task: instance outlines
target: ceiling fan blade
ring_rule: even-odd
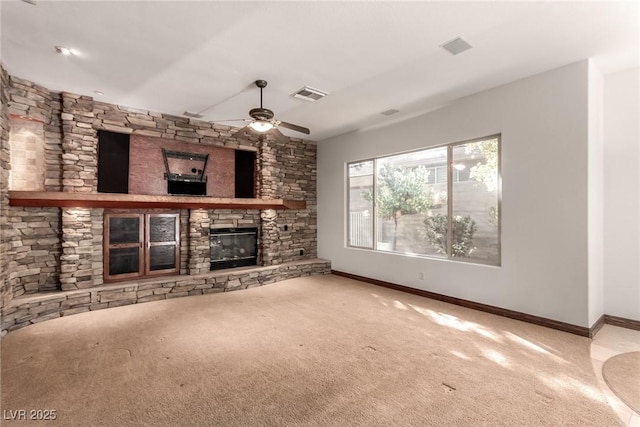
[[[228,101],[244,92],[253,87],[254,83],[248,85],[240,90],[240,91],[234,93],[219,101],[214,104],[207,107],[200,111],[198,111],[198,114],[203,114],[203,113],[212,109]]]
[[[248,125],[244,127],[238,130],[238,131],[231,135],[232,138],[243,138],[247,134],[250,129],[250,126]]]
[[[301,133],[307,134],[310,134],[310,130],[307,128],[293,124],[281,121],[278,125]]]
[[[251,121],[251,119],[241,118],[243,119],[217,119],[211,120],[214,122],[224,122],[241,121]]]
[[[271,130],[272,135],[276,138],[276,140],[282,143],[286,144],[290,142],[288,138],[281,132],[277,129],[275,128]]]

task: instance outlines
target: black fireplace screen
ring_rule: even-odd
[[[221,228],[210,230],[211,270],[253,265],[257,265],[257,228]]]

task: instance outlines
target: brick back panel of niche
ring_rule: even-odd
[[[207,182],[207,196],[214,197],[228,197],[233,198],[235,194],[235,153],[233,149],[199,144],[193,144],[161,138],[144,136],[132,134],[130,143],[129,193],[134,194],[167,195],[167,182],[164,177],[166,170],[162,153],[162,147],[168,150],[200,154],[209,154],[206,170]]]
[[[44,124],[40,122],[15,118],[11,118],[11,125],[10,139],[11,149],[11,158],[12,166],[10,187],[12,190],[43,191],[45,179],[45,143]]]

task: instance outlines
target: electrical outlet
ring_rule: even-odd
[[[424,272],[419,272],[418,276],[419,280],[424,280]]]

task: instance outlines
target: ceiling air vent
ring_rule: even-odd
[[[458,37],[440,46],[442,48],[446,50],[453,55],[456,55],[465,51],[473,47],[469,43],[462,39],[463,38]]]
[[[295,98],[300,99],[307,101],[312,102],[316,101],[328,95],[328,93],[308,86],[306,86],[301,89],[290,95]]]

